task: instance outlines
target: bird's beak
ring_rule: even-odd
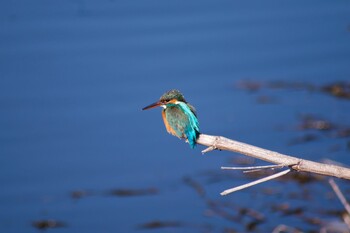
[[[153,103],[143,108],[142,110],[145,110],[157,107],[163,105],[163,103],[158,101],[158,102]]]

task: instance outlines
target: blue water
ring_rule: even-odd
[[[220,217],[208,215],[208,207],[192,188],[183,182],[183,177],[190,176],[204,187],[207,199],[232,202],[245,207],[265,208],[264,204],[277,197],[260,194],[252,199],[254,188],[222,198],[218,195],[222,190],[246,182],[236,177],[211,184],[207,171],[222,174],[220,168],[237,155],[226,152],[216,152],[201,156],[202,146],[192,151],[187,144],[167,134],[161,119],[160,109],[142,112],[141,108],[157,100],[166,90],[178,88],[197,109],[202,132],[215,135],[221,135],[280,152],[318,161],[327,158],[350,165],[349,151],[346,147],[347,140],[324,136],[316,142],[291,146],[287,145],[289,140],[302,134],[297,129],[299,114],[313,114],[349,127],[350,102],[317,92],[286,90],[268,90],[262,93],[277,99],[273,104],[257,104],[256,97],[261,93],[252,93],[236,88],[237,82],[244,80],[267,82],[275,80],[308,82],[317,85],[350,80],[350,3],[346,1],[130,1],[39,1],[1,1],[0,6],[0,169],[0,232],[37,232],[31,222],[50,218],[67,224],[56,232],[142,232],[139,225],[152,221],[179,221],[186,226],[153,229],[160,232],[220,232],[229,227],[244,232],[244,227]],[[267,221],[259,230],[272,229],[281,223],[307,230],[309,225],[295,220],[266,214]],[[151,187],[159,191],[154,195],[119,197],[108,195],[111,189],[146,189]],[[288,183],[271,182],[260,187],[269,186],[297,191],[299,186]],[[74,201],[69,194],[77,190],[85,190],[90,195]],[[317,198],[310,204],[314,210],[325,205],[323,198]],[[318,192],[329,192],[331,188],[321,185]],[[341,207],[335,198],[327,204]],[[340,149],[335,152],[329,150],[335,146]],[[286,196],[279,201],[288,201]]]

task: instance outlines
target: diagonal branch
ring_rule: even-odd
[[[289,167],[294,170],[336,177],[350,180],[350,169],[344,167],[316,162],[286,155],[272,151],[261,148],[251,145],[226,138],[221,136],[213,136],[204,134],[200,134],[199,138],[197,139],[197,143],[208,147],[212,149],[216,149],[225,150],[242,154],[256,158],[262,160],[275,164],[282,164]],[[203,153],[208,152],[204,150]]]
[[[329,183],[339,199],[345,208],[349,215],[350,215],[350,206],[343,194],[336,183],[335,183],[334,179],[330,178],[332,179],[329,179]]]
[[[283,171],[282,171],[272,175],[259,179],[249,183],[232,188],[226,190],[220,193],[222,196],[225,195],[241,190],[258,184],[274,179],[284,175],[290,172],[291,170],[292,169],[288,169]]]

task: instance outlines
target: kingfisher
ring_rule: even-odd
[[[145,110],[160,106],[163,108],[162,112],[162,116],[167,132],[181,139],[186,139],[192,149],[196,146],[196,141],[200,134],[199,129],[199,125],[195,110],[195,108],[186,101],[182,93],[178,90],[173,89],[167,92],[162,95],[158,101],[147,106],[141,110]]]

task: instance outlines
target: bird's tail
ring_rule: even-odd
[[[198,138],[200,133],[196,129],[192,129],[186,136],[187,136],[187,140],[189,144],[192,149],[196,147],[196,143],[197,139]]]

